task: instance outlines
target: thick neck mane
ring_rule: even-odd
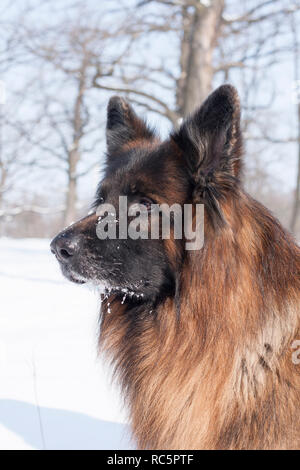
[[[182,272],[180,318],[178,323],[173,299],[167,298],[157,309],[156,315],[149,314],[148,306],[141,315],[136,316],[117,300],[110,299],[112,313],[108,313],[104,302],[100,339],[101,347],[108,353],[114,364],[129,405],[134,437],[139,448],[163,449],[220,448],[294,448],[300,446],[300,428],[298,407],[300,398],[300,367],[293,364],[291,347],[294,340],[300,338],[300,250],[266,209],[241,192],[240,198],[227,201],[223,208],[228,224],[213,235],[208,227],[202,252],[188,252]]]

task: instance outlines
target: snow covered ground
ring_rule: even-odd
[[[111,385],[109,371],[105,364],[98,359],[96,350],[97,334],[98,300],[96,294],[85,287],[74,285],[63,279],[56,262],[49,250],[49,241],[36,239],[18,240],[0,238],[0,449],[134,449],[118,390]]]

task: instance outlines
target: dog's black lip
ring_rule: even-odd
[[[81,285],[86,283],[86,281],[76,279],[70,276],[69,275],[68,280],[69,280],[74,283],[77,284],[81,284]]]
[[[62,267],[62,272],[65,278],[72,282],[76,284],[84,284],[88,281],[82,280],[84,279],[79,279],[77,278],[73,275],[67,270]]]

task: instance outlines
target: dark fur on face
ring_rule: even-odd
[[[300,339],[300,250],[292,238],[263,206],[251,198],[242,188],[241,177],[242,138],[240,128],[240,107],[237,92],[232,86],[224,85],[211,94],[201,107],[162,143],[122,98],[114,97],[109,101],[107,121],[107,158],[105,175],[97,190],[94,208],[106,203],[118,207],[118,196],[128,196],[128,203],[189,204],[204,203],[205,238],[203,247],[196,251],[185,251],[185,239],[176,240],[171,229],[171,239],[101,240],[96,235],[98,216],[95,212],[61,232],[51,244],[65,275],[74,282],[92,281],[106,284],[108,290],[102,301],[100,344],[113,364],[129,407],[132,427],[138,447],[149,449],[276,449],[300,448],[300,369],[291,360],[293,341]],[[121,216],[117,212],[116,221],[117,227]]]
[[[223,86],[208,99],[201,108],[182,125],[178,132],[174,132],[167,141],[161,142],[155,134],[135,113],[128,103],[118,97],[111,98],[107,112],[107,158],[105,175],[97,190],[94,207],[107,202],[117,208],[119,196],[128,196],[128,205],[148,199],[154,203],[181,204],[203,201],[208,209],[209,218],[217,223],[224,219],[218,203],[229,189],[233,190],[237,183],[239,163],[238,153],[241,146],[241,137],[239,133],[239,108],[235,90],[229,86]],[[130,240],[99,240],[96,235],[97,215],[93,214],[73,225],[58,235],[58,239],[74,238],[78,245],[76,251],[68,260],[60,259],[63,272],[69,279],[76,282],[95,281],[105,282],[108,287],[122,295],[127,288],[133,295],[127,299],[149,302],[155,304],[169,295],[174,296],[176,291],[177,269],[182,264],[184,254],[183,249],[184,241],[176,241],[174,248],[178,256],[174,267],[174,259],[170,260],[164,240]]]

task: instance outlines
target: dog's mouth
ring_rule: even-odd
[[[86,284],[99,291],[102,296],[107,299],[112,296],[118,298],[122,304],[139,304],[144,302],[148,302],[155,297],[155,292],[152,285],[152,282],[143,276],[139,279],[136,280],[120,279],[120,276],[116,277],[112,276],[112,271],[108,272],[105,270],[102,272],[94,266],[89,267],[89,265],[81,266],[80,267],[70,263],[63,263],[59,260],[61,271],[64,277],[71,282],[78,285],[82,285]]]
[[[106,279],[96,279],[88,278],[77,272],[72,269],[70,269],[65,266],[61,266],[62,273],[68,280],[76,284],[91,284],[96,285],[100,287],[104,296],[107,298],[114,295],[121,299],[121,302],[124,303],[129,300],[136,301],[142,301],[146,295],[143,292],[143,287],[147,286],[147,281],[141,281],[137,283],[133,286],[119,285],[114,285],[116,283],[110,282]]]
[[[72,274],[68,274],[68,276],[66,276],[68,279],[70,281],[77,284],[85,284],[87,281],[81,278],[77,278]]]
[[[62,265],[61,266],[61,270],[63,275],[70,281],[76,284],[84,284],[88,282],[89,280],[85,278],[85,277],[78,273],[73,270],[66,268],[66,266]]]

